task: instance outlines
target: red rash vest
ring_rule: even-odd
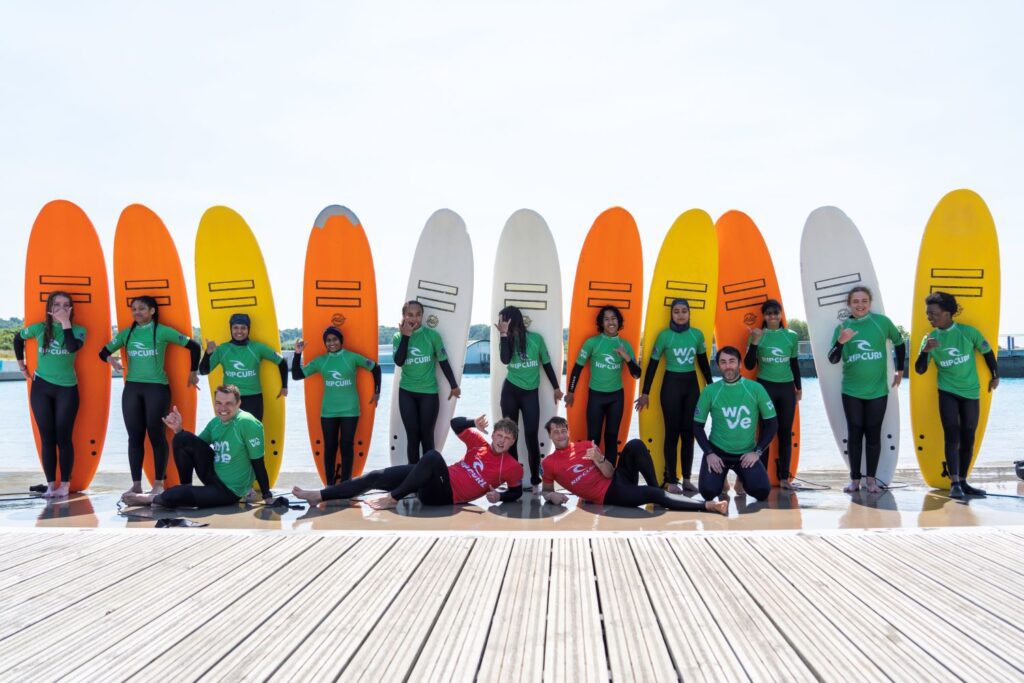
[[[543,484],[552,484],[556,482],[583,500],[598,504],[603,504],[605,496],[611,484],[611,478],[605,477],[593,462],[583,457],[593,444],[589,441],[574,442],[564,449],[556,450],[542,460]]]
[[[521,464],[507,453],[498,456],[492,449],[484,434],[470,427],[457,435],[467,445],[467,451],[463,459],[448,468],[454,504],[468,503],[481,497],[492,489],[497,489],[503,482],[513,487],[521,484],[524,471]]]

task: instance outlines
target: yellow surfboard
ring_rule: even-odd
[[[672,225],[663,241],[653,273],[645,319],[642,346],[642,368],[646,371],[657,335],[669,326],[672,300],[683,297],[689,301],[691,312],[691,325],[703,333],[709,355],[713,341],[718,285],[718,245],[714,222],[704,210],[692,209],[680,215]],[[664,471],[664,418],[661,405],[660,394],[666,363],[661,361],[649,395],[649,407],[639,413],[640,436],[649,449],[661,484]],[[698,380],[703,390],[704,381],[698,369]],[[677,475],[681,475],[681,464],[677,458]]]
[[[207,210],[201,218],[196,238],[195,257],[196,289],[204,351],[206,341],[213,340],[217,345],[230,342],[229,317],[235,313],[245,313],[251,317],[250,339],[263,343],[280,354],[280,338],[272,292],[261,250],[249,227],[239,214],[227,207],[216,206]],[[275,485],[281,466],[284,442],[285,400],[278,397],[281,381],[278,367],[269,362],[261,362],[259,371],[264,404],[265,462],[271,487]],[[216,387],[222,383],[223,371],[218,366],[209,376],[211,395]]]
[[[977,328],[995,349],[997,344],[1000,308],[1000,263],[998,239],[993,219],[983,199],[971,190],[961,189],[949,193],[940,200],[927,223],[920,248],[915,281],[911,337],[908,350],[909,362],[913,363],[925,335],[933,329],[926,319],[924,299],[931,292],[942,291],[955,295],[962,312],[953,319]],[[932,364],[924,375],[911,374],[910,396],[914,446],[923,477],[929,486],[946,489],[951,485],[945,465],[943,431],[939,417],[936,369]],[[980,413],[972,464],[981,446],[993,395],[986,390],[989,371],[979,354],[975,360],[981,382]]]

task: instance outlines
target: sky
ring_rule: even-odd
[[[43,204],[58,197],[76,202],[91,217],[112,265],[114,229],[123,207],[142,202],[161,216],[174,237],[191,287],[196,227],[207,207],[227,204],[245,217],[263,248],[282,327],[300,326],[303,267],[307,236],[318,211],[330,204],[344,204],[361,217],[374,252],[381,324],[397,324],[417,236],[432,211],[446,206],[462,215],[473,241],[475,276],[474,322],[487,322],[494,254],[504,221],[518,208],[532,208],[546,218],[558,246],[567,309],[578,255],[593,219],[609,206],[622,205],[636,217],[644,247],[646,289],[663,236],[680,212],[700,207],[716,218],[729,209],[743,210],[758,224],[772,253],[789,317],[804,318],[798,253],[807,214],[821,205],[839,206],[857,224],[872,254],[890,317],[909,327],[914,272],[921,235],[935,203],[953,188],[969,187],[985,198],[999,229],[1003,275],[1002,333],[1024,332],[1024,308],[1013,294],[1024,290],[1024,193],[1021,68],[1024,4],[1017,2],[565,2],[298,3],[178,2],[2,3],[0,11],[0,267],[0,317],[22,316],[24,260],[30,227]]]

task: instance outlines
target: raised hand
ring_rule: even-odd
[[[162,418],[162,420],[166,426],[172,430],[176,434],[183,430],[183,418],[177,406],[172,406],[171,412],[166,416]]]
[[[838,339],[838,343],[845,344],[857,335],[857,331],[853,329],[849,328],[845,328],[841,330]]]
[[[296,340],[294,349],[295,353],[301,355],[305,347],[305,342],[301,339]]]
[[[481,414],[483,415],[478,416],[474,421],[476,428],[480,431],[486,433],[487,427],[490,425],[485,415]]]
[[[217,346],[216,342],[212,340],[207,340],[206,349],[206,354],[213,354]]]
[[[503,318],[498,321],[495,325],[495,327],[501,336],[503,337],[507,336],[509,327],[509,321]]]
[[[748,327],[748,331],[750,338],[750,344],[756,345],[759,344],[763,334],[763,329],[759,327],[755,327],[751,328]]]
[[[399,331],[402,336],[410,336],[414,330],[414,326],[413,323],[403,318],[398,327]]]

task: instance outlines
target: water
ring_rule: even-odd
[[[1024,399],[1024,379],[1003,379],[993,401],[989,422],[978,464],[998,464],[1024,458],[1024,449],[1016,432]],[[0,382],[0,443],[6,444],[0,465],[2,471],[28,470],[37,471],[39,466],[30,428],[26,391],[24,382]],[[845,470],[845,465],[836,448],[825,413],[818,382],[813,378],[804,378],[801,406],[801,470]],[[315,472],[307,433],[302,383],[292,383],[287,402],[287,424],[282,472]],[[100,469],[106,472],[127,472],[127,438],[120,410],[122,382],[116,378],[112,385],[111,409],[106,445]],[[382,384],[382,405],[378,408],[368,466],[373,469],[391,464],[387,448],[393,375],[384,374]],[[457,414],[473,417],[490,413],[490,377],[485,375],[468,375],[463,378],[462,393]],[[916,468],[917,463],[912,449],[906,446],[912,442],[909,413],[909,382],[904,381],[900,388],[901,432],[900,467]],[[205,425],[213,416],[207,388],[202,378],[197,424]],[[457,439],[450,435],[446,446],[452,452],[460,451]],[[635,415],[631,427],[631,436],[639,436]]]

